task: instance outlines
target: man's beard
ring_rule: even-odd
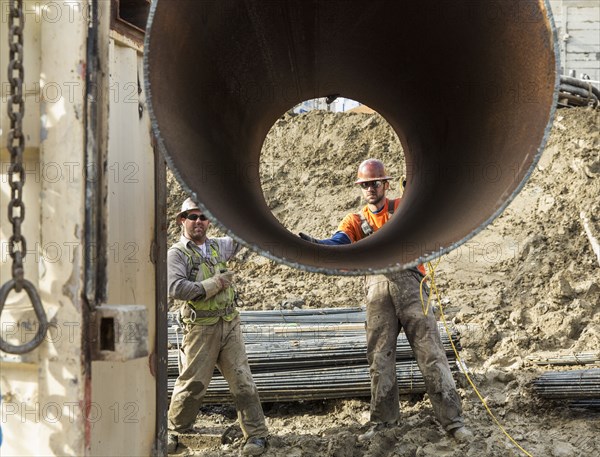
[[[371,204],[377,206],[385,199],[385,195],[374,195],[375,200],[370,200],[372,201],[366,200]]]
[[[193,231],[190,233],[188,233],[189,238],[193,241],[195,242],[199,242],[203,241],[206,237],[206,231],[200,231]]]

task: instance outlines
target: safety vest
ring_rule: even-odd
[[[365,238],[369,236],[374,233],[373,227],[370,225],[361,210],[358,214],[360,218],[361,222],[361,227],[362,237]],[[394,214],[396,202],[398,200],[394,199],[395,200],[388,200],[388,207],[387,211],[390,217]]]
[[[374,229],[368,222],[361,210],[358,214],[360,218],[361,222],[361,227],[362,239],[367,237],[374,233]],[[388,207],[387,211],[388,211],[390,218],[394,213],[397,199],[392,200],[388,200]],[[418,272],[425,276],[426,275],[426,271],[425,267],[420,263],[416,268]]]
[[[235,307],[235,290],[230,286],[209,299],[191,300],[186,303],[193,311],[191,311],[192,316],[183,318],[183,323],[192,323],[198,325],[211,325],[216,323],[221,318],[229,322],[239,314]],[[193,249],[189,249],[181,240],[172,246],[185,254],[191,267],[188,280],[198,282],[211,277],[217,272],[223,271],[227,269],[227,264],[223,261],[219,261],[219,247],[217,243],[209,240],[208,250],[211,252],[208,258],[204,257],[197,251]]]

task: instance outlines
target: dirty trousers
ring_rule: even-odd
[[[228,383],[237,411],[239,423],[245,438],[254,437],[266,437],[268,433],[260,400],[249,366],[241,331],[239,315],[230,322],[220,319],[215,325],[187,325],[181,350],[183,362],[182,371],[175,383],[168,413],[168,431],[180,432],[193,425],[216,366]]]
[[[425,384],[436,418],[446,430],[450,431],[463,425],[461,401],[456,388],[439,334],[433,310],[424,315],[419,293],[419,288],[421,277],[417,272],[407,270],[398,273],[368,276],[366,280],[367,296],[367,357],[370,369],[371,385],[371,398],[370,417],[372,422],[381,423],[393,423],[399,420],[399,396],[396,372],[396,343],[400,329],[403,329],[411,346],[418,365],[424,377]],[[424,289],[425,304],[428,296]]]

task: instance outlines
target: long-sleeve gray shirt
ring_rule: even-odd
[[[200,282],[189,279],[192,267],[186,254],[172,246],[168,251],[167,256],[168,288],[169,294],[172,298],[186,301],[203,299],[206,295],[205,291]],[[218,243],[219,251],[218,261],[220,262],[229,260],[239,252],[241,245],[229,237],[210,238],[210,241]],[[202,247],[197,245],[192,241],[182,235],[180,241],[189,249],[193,249],[205,258],[210,258],[211,255],[208,238]]]

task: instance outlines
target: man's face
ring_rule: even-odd
[[[388,182],[380,180],[375,180],[362,183],[360,185],[363,195],[363,196],[367,203],[374,205],[379,204],[385,198],[385,194],[388,187]]]
[[[182,220],[184,231],[184,236],[189,239],[197,243],[202,243],[205,241],[209,222],[207,218],[198,210],[194,209],[187,212],[187,216]]]

